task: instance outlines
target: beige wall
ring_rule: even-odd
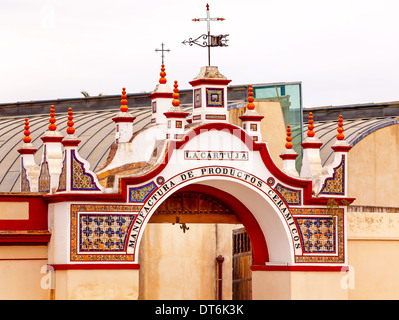
[[[313,272],[291,271],[253,271],[252,275],[253,281],[253,299],[256,300],[344,300],[348,299],[348,290],[340,286],[346,273],[340,272],[317,271]]]
[[[352,268],[352,288],[349,289],[349,299],[399,299],[399,275],[398,271],[399,261],[399,240],[348,240],[348,246],[349,264]]]
[[[351,267],[349,297],[351,299],[399,299],[399,273],[397,272],[399,264],[399,208],[393,209],[389,208],[369,207],[354,207],[349,209],[347,222],[348,226],[348,263]]]
[[[146,226],[140,246],[140,299],[166,299],[177,300],[194,299],[212,300],[217,298],[217,266],[216,257],[221,254],[225,259],[223,263],[223,299],[232,299],[232,230],[243,226],[240,225],[212,224],[186,224],[190,229],[184,233],[178,224],[158,223],[151,223]]]
[[[139,270],[55,270],[55,293],[54,295],[56,300],[137,300],[138,296]]]
[[[1,246],[0,249],[0,300],[16,299],[21,300],[29,299],[30,300],[47,300],[50,296],[50,290],[46,288],[47,283],[45,278],[46,274],[47,258],[47,246]]]
[[[398,194],[399,186],[399,124],[397,124],[380,129],[369,135],[358,143],[350,150],[349,155],[348,189],[350,197],[356,198],[355,205],[379,206],[388,207],[399,207],[399,198]]]

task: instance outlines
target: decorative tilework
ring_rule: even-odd
[[[343,154],[341,162],[335,169],[334,167],[334,172],[332,177],[325,180],[322,188],[320,192],[320,194],[338,195],[344,195],[345,193],[345,157]]]
[[[274,178],[273,177],[269,177],[267,180],[267,184],[270,186],[272,186],[275,182]]]
[[[70,235],[71,255],[70,257],[71,261],[133,261],[135,256],[126,254],[127,246],[127,236],[130,228],[142,206],[128,205],[101,205],[71,204],[71,230]]]
[[[290,211],[298,227],[303,248],[303,256],[295,256],[295,262],[300,263],[345,263],[344,250],[344,209],[340,208],[290,208]]]
[[[205,117],[205,119],[210,120],[226,120],[226,115],[213,115],[207,114]]]
[[[159,176],[156,180],[159,185],[161,185],[165,182],[165,178],[161,176]]]
[[[224,107],[224,98],[223,89],[213,89],[207,88],[206,91],[207,103],[207,107]]]
[[[152,182],[148,184],[137,188],[129,188],[129,202],[137,202],[141,203],[145,202],[148,197],[152,192],[153,190],[157,188],[154,182]]]
[[[250,124],[250,130],[253,131],[257,131],[257,124]]]
[[[303,248],[303,253],[335,253],[336,246],[335,239],[335,229],[333,225],[333,218],[332,217],[328,218],[297,218],[296,221],[300,229],[300,233],[302,238]]]
[[[287,204],[292,205],[300,205],[301,203],[301,191],[299,190],[295,190],[285,187],[278,183],[275,188],[275,190],[280,196],[284,198]]]
[[[130,214],[103,214],[83,213],[79,215],[78,221],[79,227],[79,252],[121,252],[125,251],[126,239],[129,229],[136,215]]]
[[[194,92],[194,108],[200,108],[202,105],[201,92],[201,88],[197,89],[195,89]]]
[[[78,160],[75,155],[75,151],[71,149],[71,190],[95,191],[101,190],[97,186],[92,175],[86,172],[85,168],[83,163]]]
[[[66,191],[66,155],[63,162],[63,165],[59,180],[59,185],[57,191]]]

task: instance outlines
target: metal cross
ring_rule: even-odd
[[[195,44],[202,46],[207,46],[208,48],[208,63],[210,67],[210,47],[221,46],[227,46],[226,44],[227,38],[226,40],[227,35],[221,35],[216,37],[210,35],[210,22],[213,21],[223,21],[226,19],[222,18],[211,18],[210,15],[209,4],[206,5],[207,11],[206,10],[207,17],[205,18],[196,18],[191,20],[197,22],[202,21],[206,21],[207,23],[207,35],[203,35],[194,40],[193,41],[191,37],[189,41],[183,41],[184,44],[189,43],[190,45]],[[202,45],[195,41],[202,37],[205,41],[206,38],[208,41],[207,45],[202,44]]]
[[[161,56],[162,58],[162,66],[164,63],[164,52],[170,52],[170,49],[164,49],[164,43],[161,44],[161,49],[155,49],[156,52],[162,52]]]

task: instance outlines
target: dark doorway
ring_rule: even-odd
[[[233,300],[252,300],[252,272],[250,268],[253,262],[252,249],[251,243],[248,235],[245,228],[242,228],[233,230],[233,277],[232,296]]]

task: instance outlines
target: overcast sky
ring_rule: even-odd
[[[0,0],[0,103],[23,101],[82,97],[80,91],[87,91],[91,95],[119,95],[123,86],[130,93],[149,92],[153,90],[159,78],[161,58],[155,51],[163,42],[170,51],[165,58],[167,78],[170,85],[177,79],[181,89],[191,88],[189,83],[208,62],[206,48],[184,45],[182,41],[191,37],[196,37],[206,32],[206,22],[192,22],[191,18],[203,18],[206,14],[206,3],[210,4],[211,17],[224,17],[225,21],[211,23],[211,34],[229,34],[229,47],[212,49],[211,64],[219,66],[220,72],[230,79],[232,85],[301,81],[304,107],[395,101],[399,101],[399,0],[244,0],[211,0],[207,1],[191,0],[107,0]]]

